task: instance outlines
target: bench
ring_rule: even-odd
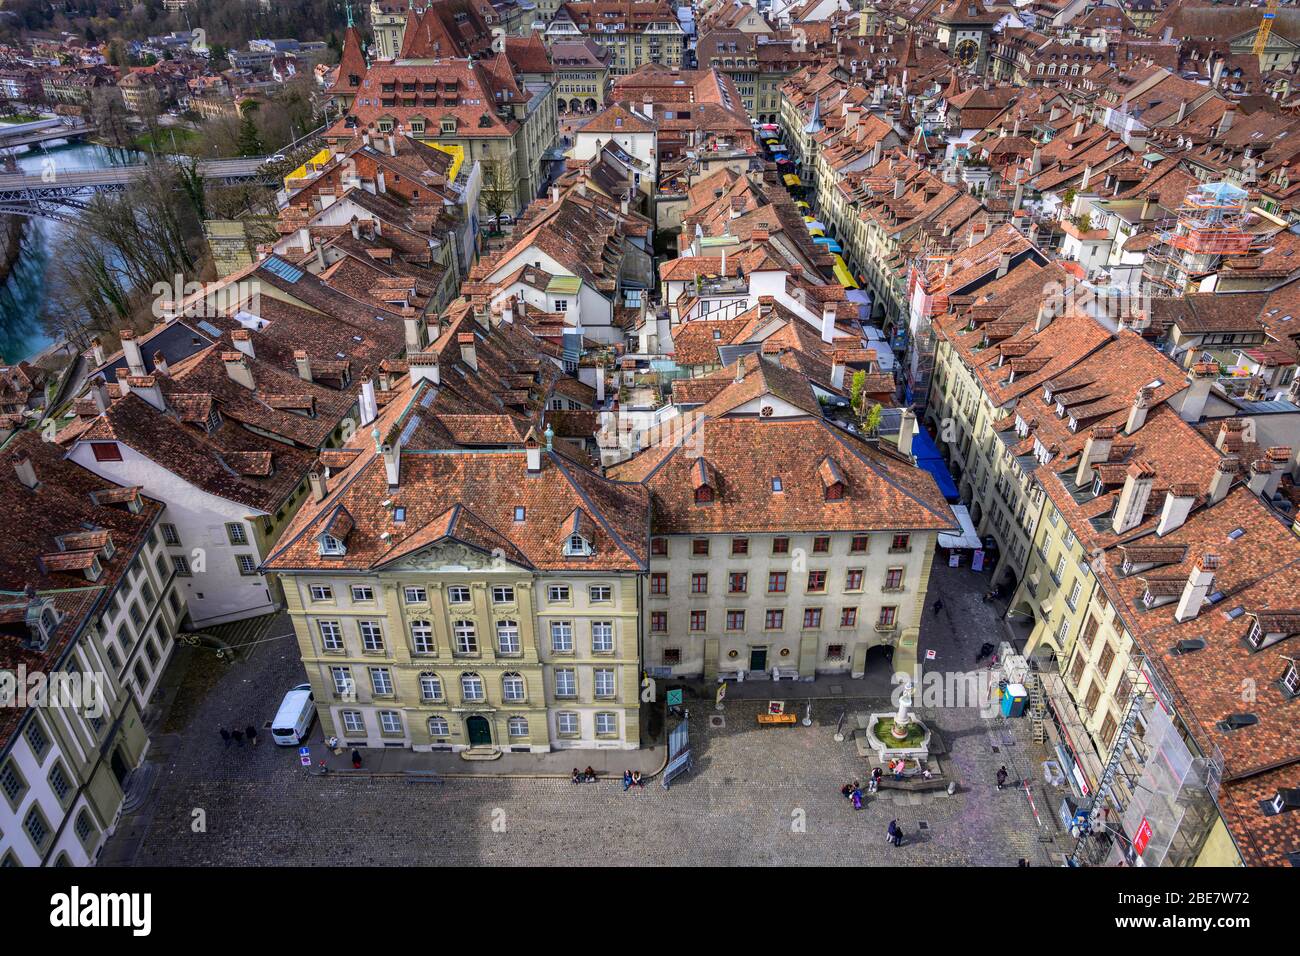
[[[934,775],[928,779],[920,776],[905,777],[900,781],[895,780],[891,775],[885,775],[878,782],[878,789],[895,789],[913,792],[922,792],[947,789],[950,781]]]
[[[794,725],[797,721],[797,714],[791,713],[773,714],[764,713],[757,715],[758,725]]]

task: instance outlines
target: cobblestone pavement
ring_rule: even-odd
[[[215,727],[224,720],[267,720],[285,689],[303,678],[294,646],[266,644],[252,660],[233,663],[181,734],[158,739],[152,756],[160,766],[153,795],[110,846],[105,862],[161,865],[530,864],[899,865],[1014,865],[1020,857],[1042,866],[1055,862],[1043,837],[1055,834],[1054,811],[1042,789],[996,791],[992,776],[1005,763],[1014,780],[1040,772],[1027,721],[986,720],[976,709],[919,706],[918,714],[936,725],[950,749],[944,764],[961,783],[957,794],[883,791],[855,812],[839,794],[841,784],[870,772],[851,741],[833,741],[838,716],[892,709],[886,700],[815,700],[812,727],[757,727],[754,718],[766,702],[742,699],[726,703],[722,727],[711,726],[712,704],[695,702],[690,708],[694,770],[665,791],[657,780],[626,794],[617,780],[575,785],[566,780],[511,778],[463,779],[313,776],[298,767],[296,751],[263,741],[258,748],[224,748]],[[970,667],[985,627],[996,627],[996,610],[978,600],[984,577],[938,569],[952,619],[927,611],[921,649],[936,647],[937,665]],[[907,836],[901,848],[886,845],[884,829],[896,818]],[[206,829],[195,833],[195,810],[201,810]]]

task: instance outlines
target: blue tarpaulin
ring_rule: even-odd
[[[932,474],[940,490],[949,502],[959,501],[959,493],[949,470],[932,439],[924,428],[918,427],[913,439],[912,450],[919,466]]]

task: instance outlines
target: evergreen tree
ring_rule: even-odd
[[[243,111],[237,143],[239,155],[248,157],[264,155],[264,150],[260,135],[253,117],[254,109],[250,107]]]

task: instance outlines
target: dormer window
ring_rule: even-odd
[[[582,536],[578,534],[574,534],[567,537],[564,551],[567,556],[589,556],[592,552],[591,547],[588,541]]]
[[[713,489],[709,486],[703,485],[696,488],[694,494],[694,499],[697,504],[711,503],[714,499]]]
[[[214,405],[206,419],[205,426],[206,431],[210,434],[214,433],[222,426],[222,417],[217,407]]]
[[[1291,660],[1288,667],[1280,682],[1282,689],[1288,696],[1293,697],[1300,696],[1300,667],[1295,660]]]
[[[329,534],[323,534],[320,539],[320,554],[330,556],[341,556],[346,554],[346,547],[344,541]]]
[[[1094,497],[1102,495],[1104,490],[1104,484],[1100,474],[1094,477],[1092,485],[1092,493]],[[1124,573],[1129,573],[1129,565],[1126,558]]]

